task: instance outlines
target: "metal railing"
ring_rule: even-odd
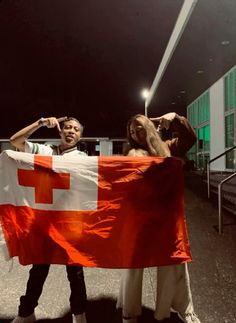
[[[219,155],[208,161],[207,166],[207,186],[208,198],[210,198],[210,164],[221,157],[225,155],[229,152],[235,149],[236,147],[235,145],[234,147],[232,147],[227,150]]]
[[[218,184],[218,233],[221,234],[223,233],[223,224],[222,205],[222,186],[231,179],[235,176],[236,176],[236,172],[235,172],[223,180]],[[208,161],[207,166],[207,184],[208,198],[210,198],[210,164],[221,157],[225,155],[236,148],[236,146],[234,146],[214,158]]]
[[[223,222],[222,205],[222,186],[231,179],[235,176],[236,176],[236,172],[232,174],[225,179],[221,181],[218,185],[218,210],[219,214],[218,219],[218,230],[219,234],[222,234],[223,232]]]

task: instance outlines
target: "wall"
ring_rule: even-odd
[[[210,87],[210,93],[210,160],[225,151],[225,140],[224,117],[224,79],[222,78]],[[211,164],[211,170],[225,170],[225,155]]]

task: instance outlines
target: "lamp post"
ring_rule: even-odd
[[[144,100],[145,100],[145,110],[144,114],[147,118],[147,108],[146,101],[149,95],[149,90],[146,88],[142,90],[141,95]]]

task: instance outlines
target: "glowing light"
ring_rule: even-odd
[[[230,41],[226,40],[223,40],[221,43],[221,45],[226,46],[230,44]]]
[[[141,93],[141,95],[143,99],[147,99],[147,98],[149,95],[149,90],[147,89],[143,89]]]

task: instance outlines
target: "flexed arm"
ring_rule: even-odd
[[[170,129],[171,131],[176,133],[176,137],[172,139],[167,142],[173,156],[181,157],[185,155],[188,150],[193,146],[197,138],[194,130],[188,121],[185,117],[181,116],[174,112],[170,112],[160,117],[154,118],[150,118],[154,123],[158,123],[157,130],[166,129]]]
[[[60,132],[60,125],[59,123],[65,120],[66,120],[67,117],[56,118],[54,117],[51,117],[47,118],[42,118],[29,125],[17,132],[9,138],[11,144],[16,148],[21,151],[25,151],[25,141],[38,129],[43,126],[45,126],[49,128],[52,128],[57,127]]]

